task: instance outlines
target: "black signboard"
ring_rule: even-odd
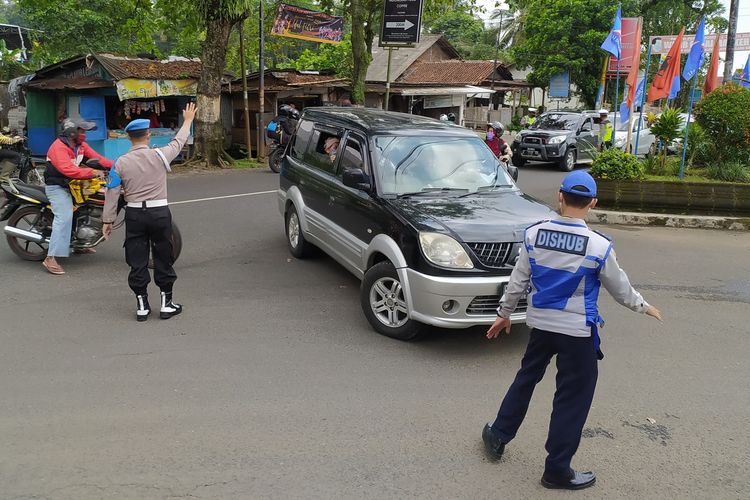
[[[412,45],[418,43],[421,29],[421,19],[423,0],[384,0],[384,9],[381,34],[379,42],[381,46],[395,46]]]

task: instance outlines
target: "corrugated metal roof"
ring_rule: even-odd
[[[492,78],[494,61],[472,61],[450,60],[446,61],[418,63],[413,65],[396,81],[399,83],[420,85],[435,84],[454,85],[458,84],[469,85],[478,85]],[[506,67],[498,63],[496,79],[501,80],[512,80],[512,77]]]
[[[391,65],[391,80],[394,81],[400,77],[418,58],[434,45],[438,44],[456,59],[460,58],[459,54],[443,35],[437,34],[435,35],[421,35],[419,43],[412,48],[400,48],[392,52]],[[374,38],[372,50],[372,61],[368,69],[366,77],[366,82],[385,82],[387,73],[388,50],[378,46],[378,38]]]
[[[21,85],[27,88],[42,90],[60,90],[69,89],[80,90],[102,88],[110,87],[114,86],[114,81],[104,80],[97,77],[77,77],[75,78],[63,78],[49,79],[33,80]]]
[[[281,91],[299,87],[322,85],[329,85],[340,84],[348,81],[329,72],[317,73],[303,72],[296,70],[285,70],[266,70],[264,83],[266,91]],[[248,85],[250,89],[257,89],[258,85],[259,73],[248,74]],[[241,91],[241,87],[242,83],[241,79],[236,79],[231,82],[232,92]]]
[[[184,60],[164,61],[116,56],[109,54],[95,54],[95,58],[107,71],[116,80],[131,78],[151,80],[166,79],[164,80],[196,79],[200,78],[201,65],[200,61],[192,60]]]

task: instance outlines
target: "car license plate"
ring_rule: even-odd
[[[539,156],[539,152],[537,150],[533,149],[525,149],[523,153],[526,156]]]
[[[506,281],[505,283],[501,283],[498,288],[498,294],[501,299],[504,294],[508,284]],[[519,300],[519,303],[527,300],[528,296],[528,292],[524,293],[523,293]]]

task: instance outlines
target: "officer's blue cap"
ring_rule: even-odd
[[[125,128],[125,132],[131,132],[149,129],[150,127],[150,121],[147,119],[135,119],[128,124]]]
[[[574,171],[567,175],[563,180],[560,191],[585,197],[594,198],[597,196],[597,186],[593,177],[585,171]]]

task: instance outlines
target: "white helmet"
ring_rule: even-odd
[[[606,114],[604,115],[608,114],[608,110],[603,108],[599,110],[599,114],[601,115],[602,114]]]
[[[447,114],[441,114],[439,118],[440,121],[448,121],[448,117]]]

